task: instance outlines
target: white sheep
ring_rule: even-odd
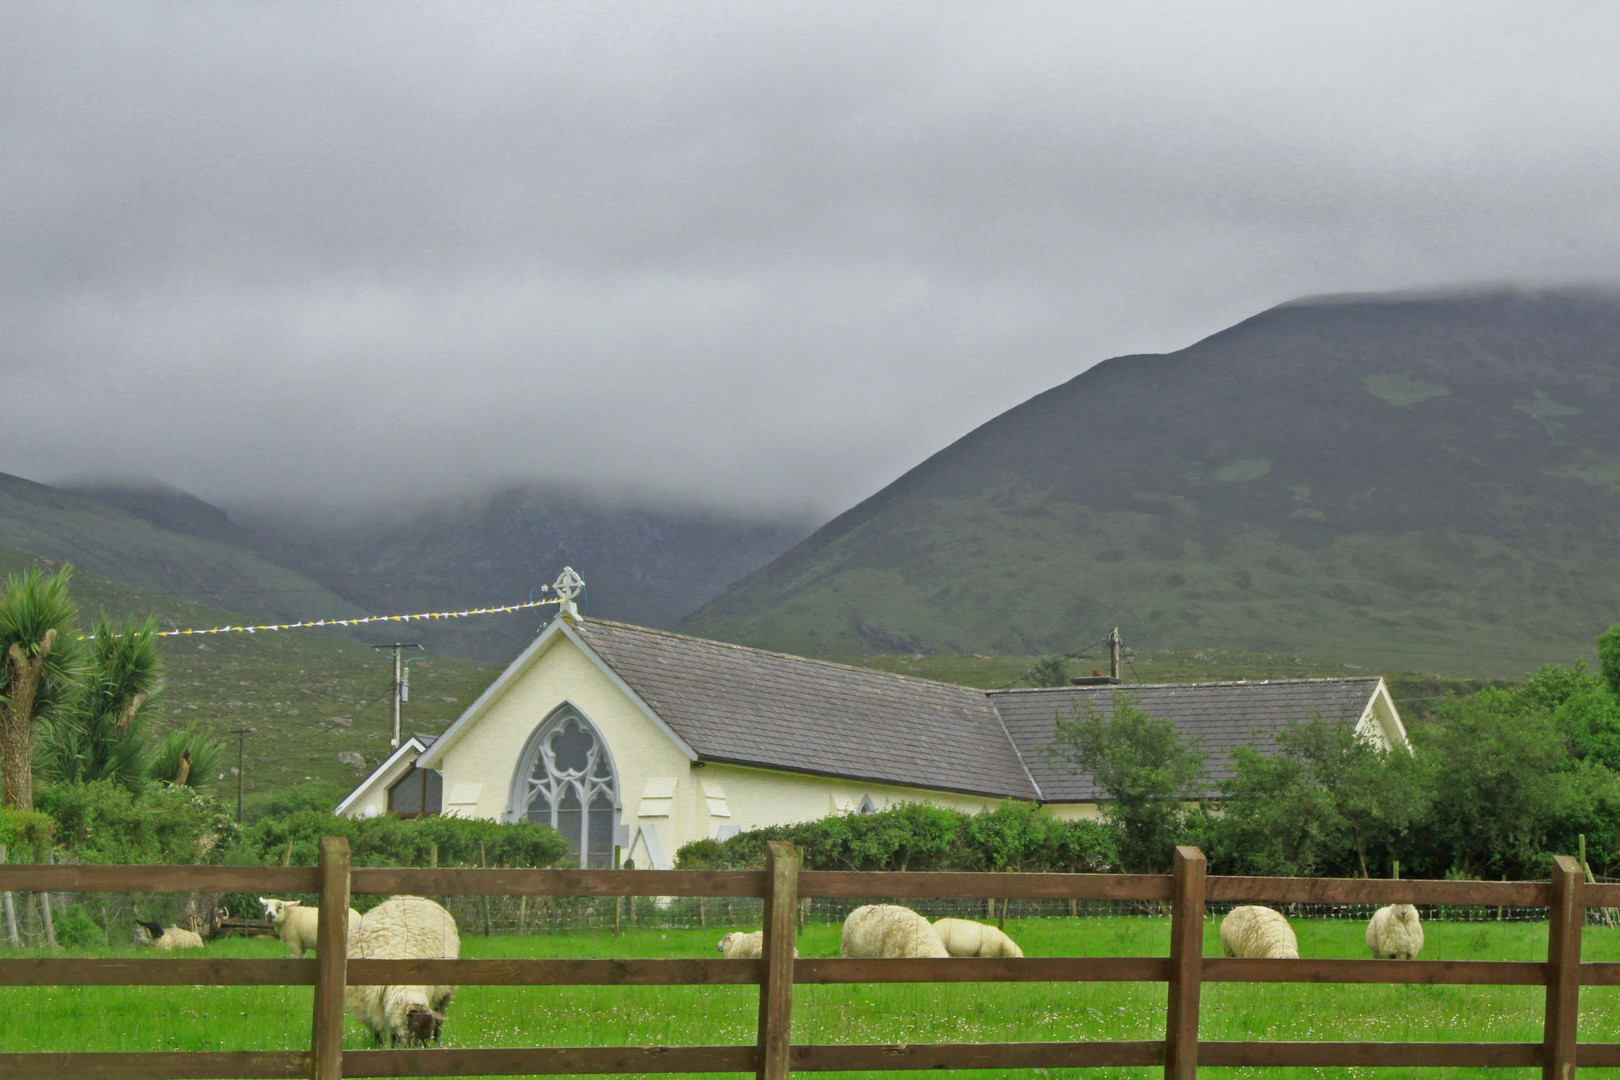
[[[1423,947],[1424,935],[1417,911],[1412,904],[1385,905],[1374,913],[1367,928],[1366,941],[1375,958],[1413,960]]]
[[[301,902],[259,897],[267,919],[271,921],[280,937],[294,955],[300,957],[317,946],[318,907],[303,905]],[[361,918],[358,912],[351,908],[348,911],[348,922],[347,933],[352,936]]]
[[[760,959],[763,954],[763,930],[748,933],[736,932],[729,933],[720,939],[716,949],[730,959]],[[793,954],[795,959],[800,958],[796,947]]]
[[[1299,955],[1296,937],[1284,916],[1270,908],[1246,905],[1233,908],[1220,924],[1220,936],[1226,957],[1283,958],[1297,959]]]
[[[137,921],[134,939],[137,944],[147,945],[166,950],[185,948],[203,948],[204,942],[200,935],[194,931],[173,926],[165,928],[159,921]]]
[[[459,957],[459,934],[453,917],[441,905],[420,896],[392,896],[363,916],[349,938],[347,954],[350,959],[453,959]],[[349,985],[345,995],[346,1009],[372,1031],[379,1045],[387,1038],[394,1043],[419,1044],[438,1040],[445,1010],[457,988],[452,985]]]
[[[924,917],[905,907],[896,905],[865,905],[852,911],[844,922],[841,938],[840,955],[847,958],[861,957],[876,958],[943,958],[949,955],[938,933]]]
[[[1023,951],[1014,941],[998,928],[974,921],[954,918],[942,918],[934,922],[933,926],[949,954],[954,957],[1023,957]]]

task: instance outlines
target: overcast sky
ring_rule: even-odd
[[[269,496],[342,503],[449,494],[530,479],[775,513],[837,513],[983,421],[1111,355],[1174,350],[1269,306],[1304,294],[1502,282],[1620,282],[1620,5],[1612,3],[784,4],[68,4],[0,5],[0,470],[47,482],[71,476],[155,476],[229,508]]]

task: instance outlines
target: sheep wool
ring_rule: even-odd
[[[763,930],[748,933],[736,932],[729,933],[720,939],[716,949],[729,959],[760,959],[763,954]],[[795,947],[793,956],[797,959],[800,955]]]
[[[939,934],[925,918],[910,909],[896,905],[866,905],[853,910],[846,919],[842,930],[840,955],[847,958],[943,958],[949,956]]]
[[[159,921],[145,922],[137,921],[135,939],[137,943],[165,950],[184,948],[202,948],[205,944],[199,934],[191,930],[173,926],[165,928]]]
[[[454,919],[442,906],[427,898],[403,895],[391,897],[363,916],[349,936],[347,955],[352,959],[453,959],[459,957],[459,934]],[[438,1040],[446,1009],[457,987],[448,985],[350,985],[344,998],[348,1011],[371,1030],[377,1042],[419,1044]]]
[[[1270,908],[1248,905],[1235,907],[1220,923],[1220,936],[1226,957],[1287,958],[1297,959],[1299,955],[1296,937],[1284,916]]]
[[[995,927],[969,920],[950,918],[942,918],[934,922],[933,926],[949,954],[954,957],[1024,957],[1021,948],[1003,932]]]
[[[1410,904],[1387,905],[1377,910],[1370,920],[1366,934],[1366,942],[1376,959],[1415,959],[1424,944],[1424,935],[1416,908]]]
[[[258,897],[267,918],[272,922],[279,936],[294,956],[301,957],[308,951],[317,948],[318,907],[304,905],[300,902]],[[358,912],[349,908],[347,932],[351,937],[361,918]]]

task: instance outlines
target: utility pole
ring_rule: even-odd
[[[1108,639],[1110,654],[1110,678],[1117,684],[1120,679],[1121,647],[1120,631],[1116,626],[1111,632]]]
[[[243,821],[243,798],[245,770],[245,737],[254,730],[250,728],[239,728],[232,731],[238,737],[239,743],[238,765],[237,769],[238,783],[238,795],[237,822],[239,826]]]
[[[401,741],[401,703],[404,699],[403,650],[407,649],[426,650],[420,643],[397,642],[371,646],[378,651],[388,650],[392,652],[394,661],[393,705],[392,732],[389,748],[397,750]]]

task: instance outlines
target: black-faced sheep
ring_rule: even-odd
[[[193,931],[173,926],[165,928],[159,921],[137,921],[134,937],[136,944],[146,945],[165,950],[184,948],[203,948],[204,942],[200,935]]]
[[[722,937],[717,945],[717,950],[729,959],[760,959],[763,954],[763,930],[748,933],[738,932],[729,933]],[[798,949],[794,948],[794,957],[799,958]]]
[[[997,928],[973,921],[953,918],[942,918],[934,922],[933,926],[949,954],[954,957],[1024,957],[1021,948],[1003,932]]]
[[[845,920],[841,937],[840,955],[847,958],[943,958],[949,956],[939,934],[925,918],[910,909],[896,905],[866,905],[853,910]]]
[[[1235,907],[1220,923],[1220,936],[1226,957],[1277,958],[1299,958],[1296,936],[1284,916],[1270,908],[1248,905]]]
[[[1424,937],[1417,910],[1410,903],[1385,906],[1377,910],[1370,920],[1366,934],[1366,942],[1375,958],[1413,960],[1423,947]]]
[[[317,945],[318,907],[303,905],[301,902],[259,897],[267,918],[272,922],[279,936],[295,956],[302,957],[309,950],[313,950]],[[348,932],[351,937],[362,917],[351,907],[348,911]]]
[[[453,959],[459,957],[459,934],[453,917],[441,905],[423,897],[404,895],[391,897],[366,914],[350,934],[347,953],[350,959]],[[350,985],[344,998],[348,1011],[370,1029],[380,1045],[385,1040],[409,1045],[437,1041],[445,1018],[443,1013],[457,989],[452,985]]]

